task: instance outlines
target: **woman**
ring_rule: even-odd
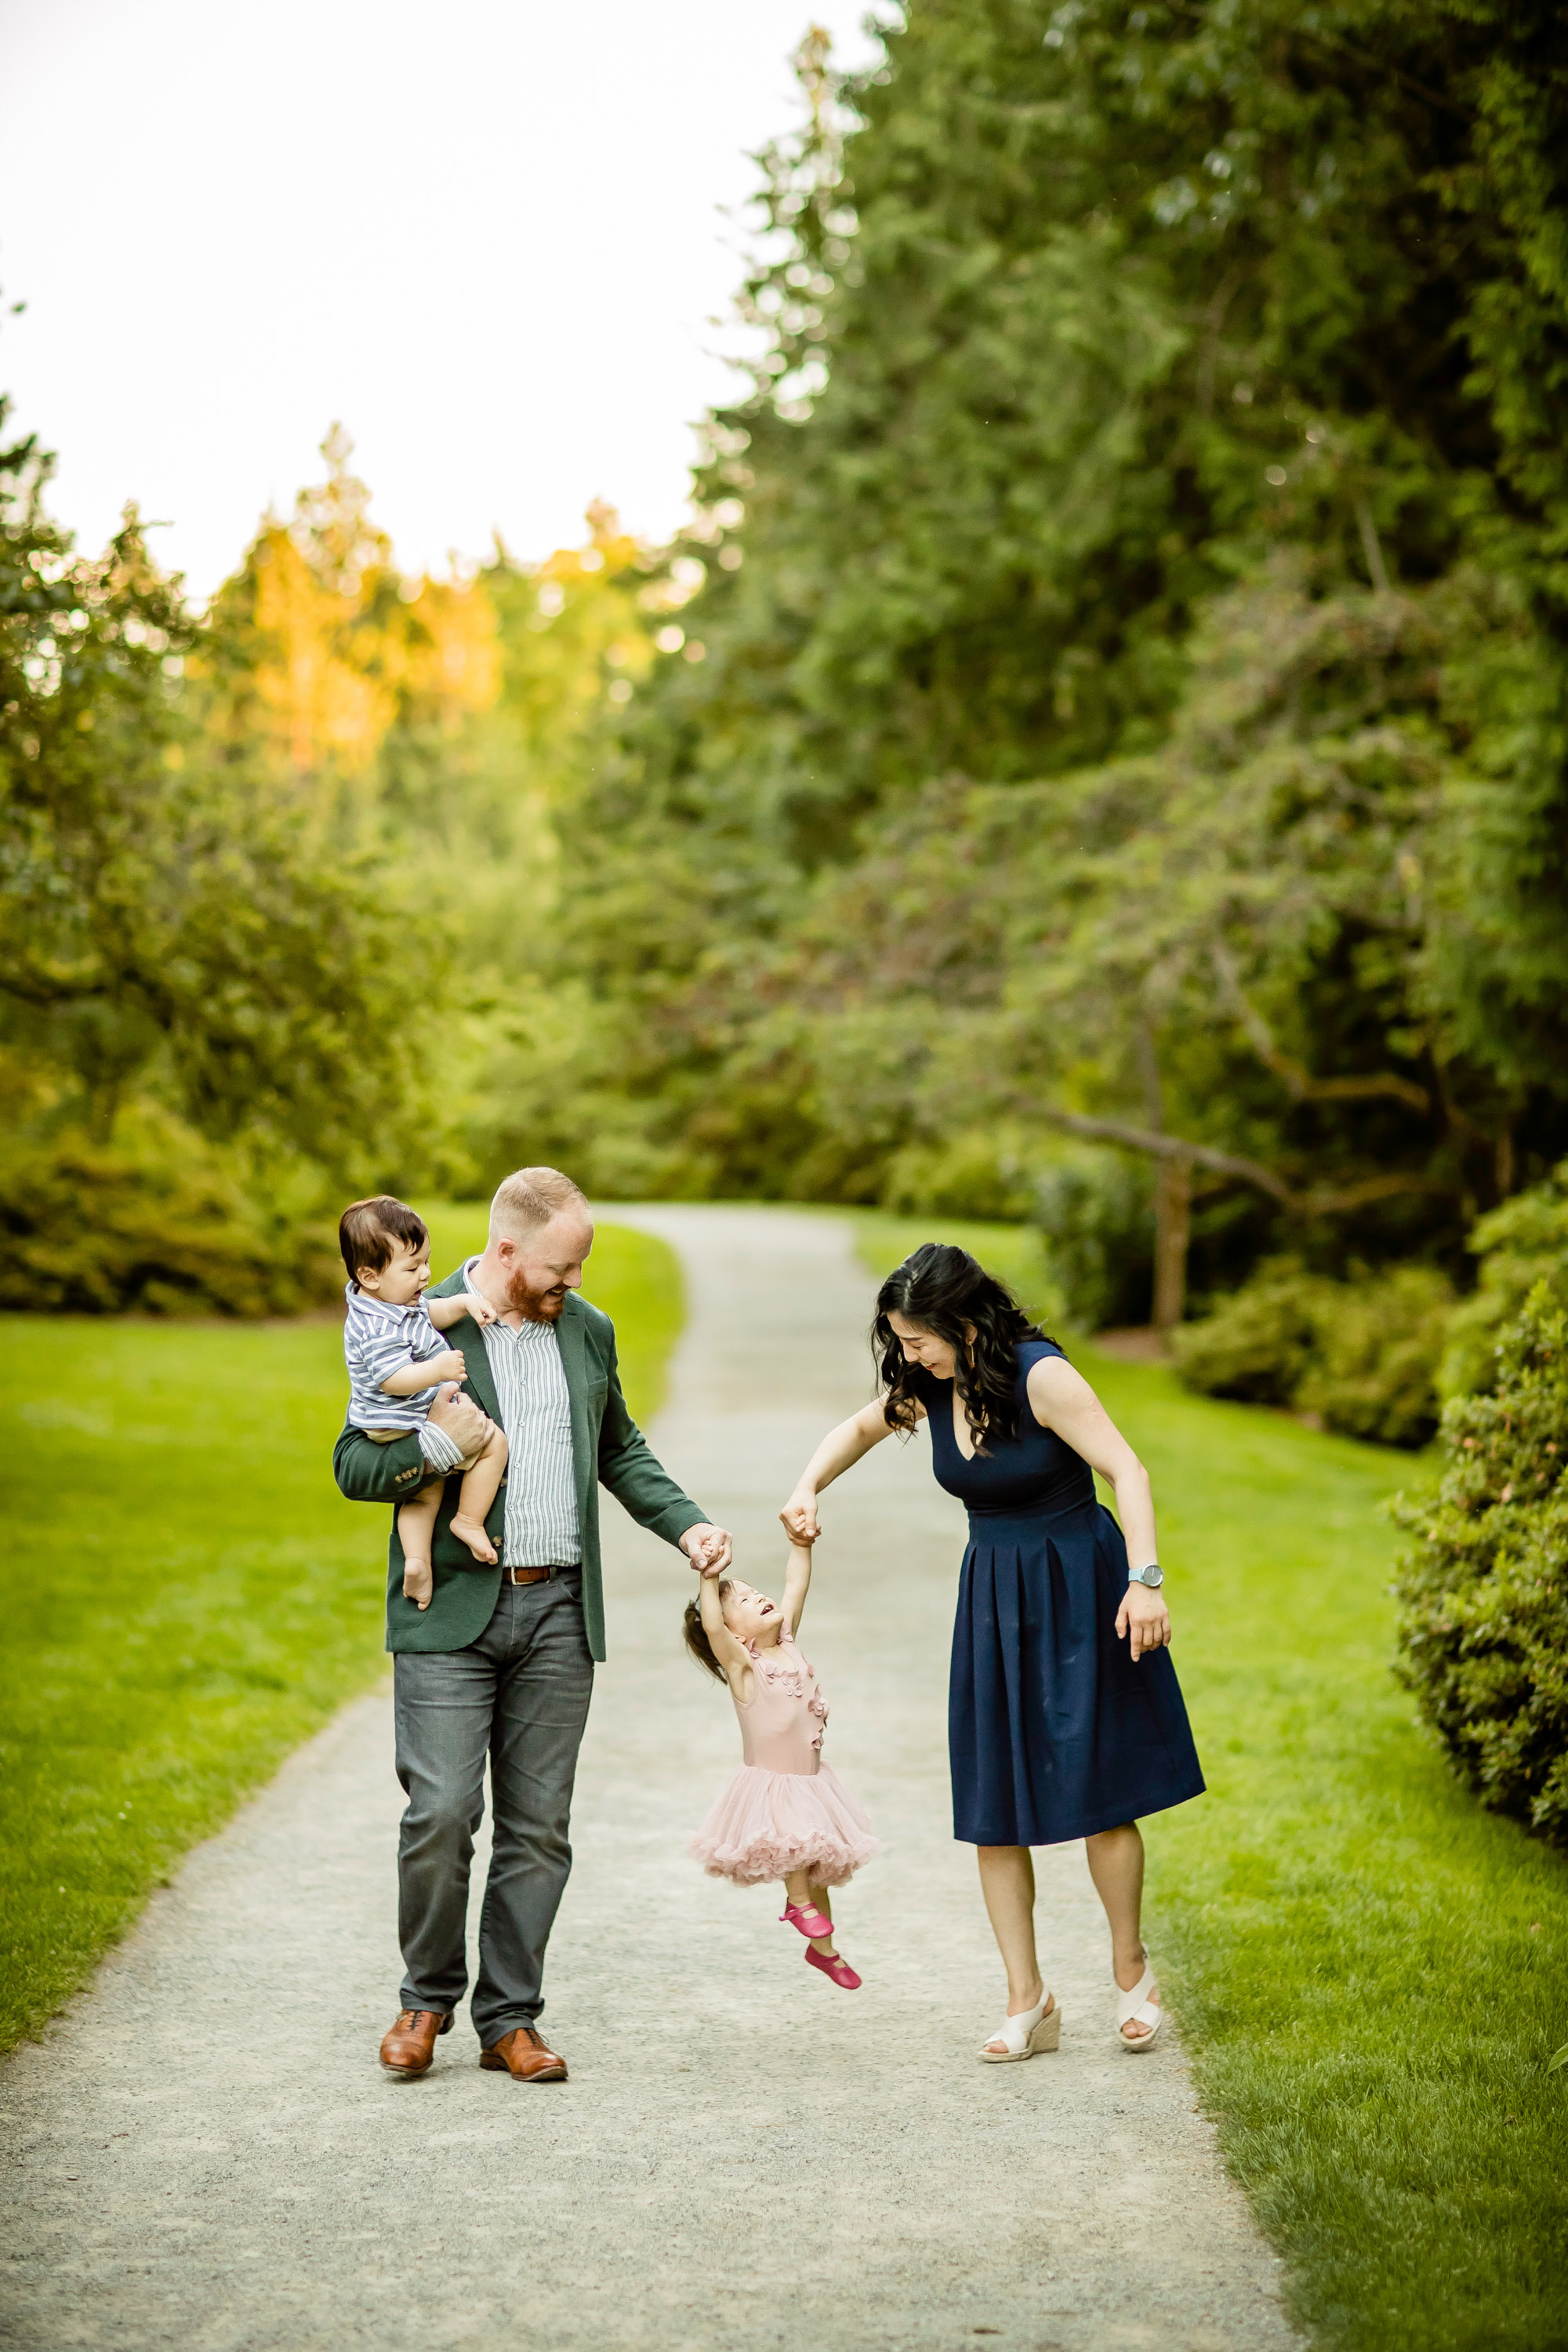
[[[794,1541],[816,1540],[819,1492],[889,1435],[929,1419],[936,1478],[969,1507],[971,1537],[962,1567],[950,1685],[950,1744],[955,1838],[976,1844],[983,1894],[1008,1977],[1007,2017],[979,2054],[996,2063],[1057,2047],[1060,2011],[1041,1979],[1035,1947],[1032,1846],[1086,1839],[1089,1870],[1110,1926],[1120,2034],[1129,2049],[1150,2049],[1164,2020],[1139,1929],[1144,1853],[1136,1818],[1195,1797],[1205,1787],[1169,1651],[1170,1620],[1160,1585],[1150,1478],[1089,1387],[995,1279],[956,1246],[926,1244],[881,1285],[872,1335],[886,1393],[826,1436],[780,1516]],[[1121,1525],[1096,1498],[1093,1471],[1111,1484]]]

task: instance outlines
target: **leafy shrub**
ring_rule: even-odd
[[[937,1145],[910,1144],[892,1156],[881,1191],[880,1205],[894,1213],[932,1215],[1013,1223],[1026,1216],[1032,1202],[1030,1185],[1006,1150],[999,1150],[994,1135],[986,1130],[968,1130]]]
[[[1521,1315],[1527,1297],[1542,1278],[1560,1302],[1568,1307],[1568,1160],[1563,1161],[1546,1181],[1515,1197],[1477,1222],[1468,1244],[1481,1261],[1477,1292],[1453,1310],[1439,1381],[1445,1395],[1467,1393],[1487,1388],[1492,1380],[1499,1331]]]
[[[1320,1288],[1314,1352],[1293,1401],[1298,1408],[1319,1414],[1327,1426],[1348,1434],[1398,1447],[1424,1444],[1437,1426],[1436,1375],[1453,1304],[1452,1287],[1436,1269],[1410,1264],[1361,1283],[1325,1283]]]
[[[1178,1373],[1186,1385],[1207,1393],[1280,1405],[1292,1403],[1312,1361],[1321,1317],[1319,1295],[1324,1286],[1291,1257],[1265,1262],[1252,1279],[1209,1315],[1175,1331],[1172,1339]]]
[[[10,1148],[0,1161],[0,1309],[58,1312],[258,1316],[295,1313],[333,1300],[342,1282],[331,1226],[300,1213],[309,1203],[292,1196],[287,1178],[249,1171],[237,1155],[222,1155],[174,1123],[149,1114],[122,1118],[115,1143],[98,1146],[78,1131]]]
[[[1395,1503],[1395,1517],[1417,1539],[1400,1567],[1399,1673],[1460,1770],[1490,1806],[1519,1817],[1553,1843],[1568,1845],[1568,1494],[1562,1473],[1568,1459],[1568,1311],[1542,1281],[1497,1348],[1489,1392],[1455,1398],[1444,1410],[1442,1433],[1450,1464],[1435,1497]]]
[[[1033,1219],[1044,1239],[1055,1287],[1069,1323],[1088,1331],[1148,1320],[1152,1295],[1154,1223],[1147,1171],[1122,1154],[1095,1152],[1067,1160],[1037,1177]]]
[[[1344,1282],[1313,1275],[1289,1257],[1266,1262],[1251,1280],[1210,1315],[1173,1335],[1177,1369],[1185,1384],[1205,1392],[1289,1406],[1318,1415],[1327,1426],[1354,1436],[1399,1446],[1420,1446],[1438,1423],[1436,1379],[1452,1300],[1451,1287],[1435,1269],[1412,1265]]]

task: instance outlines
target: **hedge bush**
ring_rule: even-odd
[[[1542,1280],[1497,1346],[1489,1391],[1451,1400],[1443,1413],[1442,1436],[1450,1464],[1435,1497],[1395,1503],[1395,1517],[1417,1539],[1399,1569],[1399,1672],[1460,1772],[1491,1807],[1519,1817],[1552,1843],[1568,1846],[1568,1313]]]
[[[0,1155],[0,1310],[254,1317],[293,1314],[340,1297],[342,1278],[332,1227],[321,1218],[314,1197],[320,1179],[298,1171],[260,1170],[205,1144],[173,1119],[142,1113],[122,1118],[112,1144],[98,1144],[76,1129],[9,1146]]]
[[[1177,1370],[1185,1384],[1205,1392],[1289,1406],[1313,1413],[1332,1430],[1405,1448],[1424,1444],[1438,1424],[1436,1379],[1452,1300],[1450,1286],[1436,1269],[1411,1265],[1343,1282],[1311,1274],[1292,1257],[1267,1261],[1251,1280],[1211,1314],[1173,1335]]]
[[[1054,1285],[1068,1323],[1086,1331],[1147,1321],[1152,1304],[1154,1215],[1148,1171],[1122,1153],[1089,1151],[1066,1159],[1036,1176],[1033,1218],[1045,1244]]]
[[[1522,1313],[1528,1294],[1543,1279],[1561,1304],[1568,1307],[1568,1163],[1565,1160],[1547,1180],[1478,1220],[1468,1245],[1480,1261],[1477,1291],[1454,1310],[1439,1378],[1445,1395],[1469,1393],[1488,1387],[1494,1376],[1498,1334]]]

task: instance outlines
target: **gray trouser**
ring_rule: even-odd
[[[471,2006],[472,2020],[484,2047],[540,2015],[544,1953],[571,1865],[568,1827],[575,1767],[592,1691],[593,1664],[584,1628],[579,1572],[566,1571],[532,1586],[502,1585],[489,1624],[475,1643],[457,1652],[395,1655],[396,1772],[407,1797],[399,1839],[399,1935],[405,1969],[401,2005],[445,2013],[455,2009],[467,1990],[466,1913],[474,1833],[482,1817],[485,1759],[490,1758],[494,1846],[479,1927],[479,1964]]]

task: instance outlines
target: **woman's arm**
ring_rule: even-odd
[[[700,1581],[699,1601],[700,1619],[714,1654],[738,1695],[743,1696],[742,1678],[752,1663],[749,1652],[731,1632],[724,1620],[718,1588],[718,1579],[704,1576]]]
[[[879,1400],[875,1400],[855,1415],[833,1428],[820,1444],[779,1516],[793,1545],[809,1547],[820,1535],[816,1501],[820,1491],[854,1465],[875,1445],[892,1433]],[[916,1412],[923,1418],[923,1408],[917,1404]]]
[[[1131,1567],[1135,1570],[1157,1561],[1154,1517],[1150,1476],[1088,1382],[1062,1358],[1046,1358],[1030,1369],[1027,1383],[1028,1402],[1038,1423],[1053,1431],[1111,1485]],[[1131,1658],[1171,1642],[1170,1620],[1163,1591],[1130,1582],[1116,1620],[1117,1633],[1129,1637]]]
[[[811,1546],[792,1540],[784,1594],[783,1611],[791,1636],[797,1633],[810,1587],[813,1556]]]

